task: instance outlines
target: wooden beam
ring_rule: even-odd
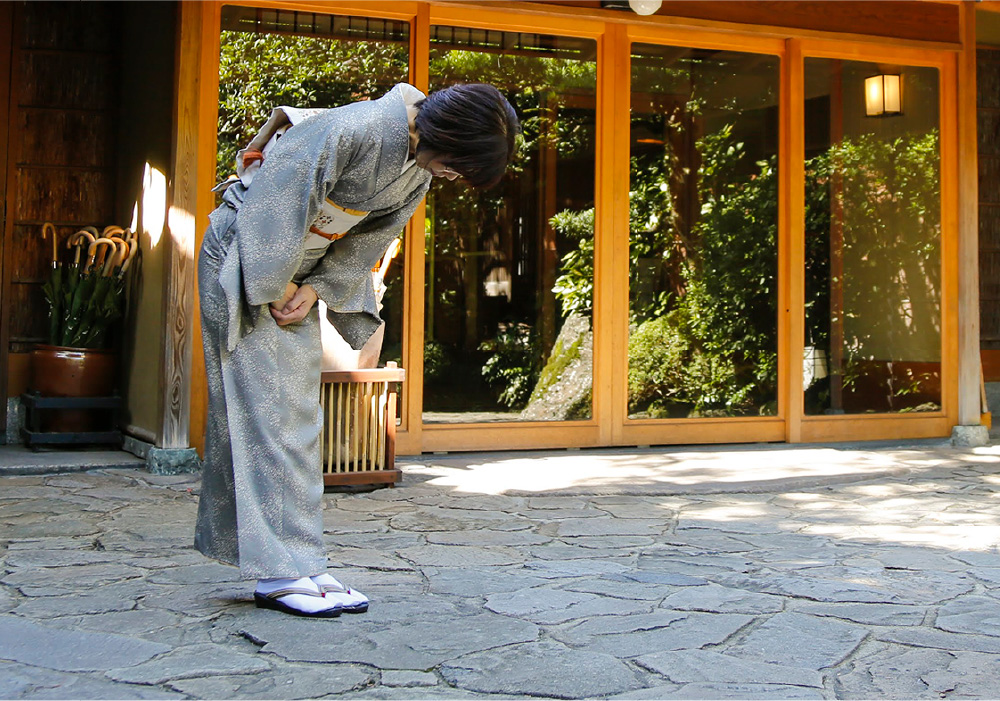
[[[958,175],[959,192],[958,211],[958,415],[958,424],[964,426],[979,425],[981,421],[980,401],[979,314],[978,207],[978,165],[976,51],[976,5],[964,2],[961,7],[961,28],[963,49],[959,57],[957,89]]]

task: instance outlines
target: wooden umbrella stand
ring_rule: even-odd
[[[398,385],[404,381],[405,371],[391,361],[383,368],[323,372],[321,378],[321,405],[325,415],[320,440],[324,480],[326,486],[393,485],[401,480],[401,471],[394,467]]]

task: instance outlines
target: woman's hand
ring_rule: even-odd
[[[282,298],[270,304],[270,313],[280,327],[299,322],[304,319],[318,299],[318,295],[312,286],[307,284],[300,287],[288,282],[285,293]]]

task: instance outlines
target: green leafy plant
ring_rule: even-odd
[[[531,327],[525,324],[510,324],[502,326],[494,338],[484,342],[479,346],[479,350],[490,354],[482,368],[482,375],[493,390],[497,392],[498,402],[512,409],[521,409],[526,404],[538,380],[540,371],[537,341]]]

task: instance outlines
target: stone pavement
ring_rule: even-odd
[[[198,489],[197,475],[155,476],[137,468],[0,477],[0,698],[237,698],[440,699],[463,698],[764,699],[1000,698],[1000,448],[956,449],[928,441],[900,445],[774,446],[427,457],[404,462],[405,479],[400,488],[325,496],[324,520],[330,557],[343,578],[373,598],[369,614],[311,621],[253,608],[250,584],[236,581],[234,569],[206,560],[191,548]]]

